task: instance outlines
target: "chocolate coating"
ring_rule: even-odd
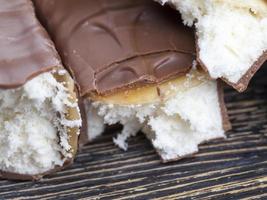
[[[0,0],[0,52],[0,88],[14,88],[22,85],[29,79],[56,66],[61,66],[60,61],[52,43],[47,34],[36,18],[31,0]]]
[[[65,65],[72,73],[78,84],[82,96],[95,92],[103,94],[121,89],[149,83],[158,83],[184,74],[189,71],[195,58],[195,47],[193,30],[184,26],[177,12],[169,8],[164,8],[150,0],[96,0],[92,1],[84,0],[34,0],[37,10],[38,15],[50,33],[62,58]]]

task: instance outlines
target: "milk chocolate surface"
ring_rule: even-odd
[[[48,70],[56,66],[60,65],[60,61],[51,41],[46,33],[38,21],[35,15],[32,3],[30,0],[0,0],[0,73],[0,88],[11,88],[20,86],[26,82],[29,79],[40,73]]]
[[[74,77],[77,82],[82,95],[87,95],[91,92],[96,92],[102,94],[127,87],[152,83],[158,83],[184,74],[189,71],[195,58],[195,47],[193,30],[184,26],[177,12],[169,8],[164,8],[150,0],[38,0],[34,0],[39,17],[50,33],[53,39],[66,67],[72,72]]]

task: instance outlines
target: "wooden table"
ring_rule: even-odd
[[[231,89],[226,88],[226,99],[231,121],[234,129],[228,133],[228,139],[224,141],[214,141],[200,147],[200,152],[193,157],[169,164],[161,164],[157,155],[150,144],[142,134],[130,140],[129,151],[124,152],[115,147],[111,140],[114,134],[107,134],[93,144],[87,146],[79,154],[74,165],[66,170],[46,178],[39,182],[16,182],[0,180],[0,199],[10,199],[14,198],[25,199],[99,199],[150,199],[154,198],[163,199],[253,199],[267,199],[267,76],[267,66],[259,71],[246,93],[239,94]]]

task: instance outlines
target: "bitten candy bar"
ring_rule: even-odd
[[[77,150],[77,143],[81,121],[75,90],[74,83],[69,74],[63,67],[53,44],[35,16],[32,2],[28,0],[18,0],[14,1],[6,0],[0,0],[0,98],[0,176],[9,179],[19,179],[23,180],[34,179],[39,179],[46,175],[61,169],[71,163]]]
[[[211,139],[224,137],[224,132],[229,126],[225,109],[216,81],[209,80],[205,74],[193,67],[195,58],[195,47],[193,30],[184,26],[176,12],[169,8],[163,8],[152,1],[146,0],[99,0],[93,1],[75,0],[34,0],[37,14],[51,35],[66,67],[71,71],[79,87],[80,92],[83,97],[88,120],[88,138],[94,138],[103,133],[105,125],[113,125],[119,123],[123,125],[122,131],[114,141],[122,149],[127,149],[126,139],[141,130],[146,134],[164,161],[174,160],[196,152],[200,143]]]
[[[123,89],[137,85],[145,85],[149,83],[157,83],[186,73],[190,70],[194,57],[194,41],[192,40],[193,30],[185,27],[181,24],[177,23],[174,19],[179,17],[174,12],[169,9],[162,12],[164,9],[154,4],[150,4],[146,1],[127,1],[123,0],[111,1],[107,0],[87,1],[48,1],[35,1],[39,16],[44,23],[56,43],[57,47],[65,65],[72,71],[80,88],[81,95],[85,96],[90,93],[106,94],[119,89]],[[162,37],[169,38],[165,42]]]
[[[205,71],[207,71],[212,78],[221,78],[236,89],[241,92],[246,89],[252,77],[267,59],[267,0],[261,0],[246,1],[242,0],[225,0],[221,1],[215,0],[182,0],[155,0],[163,4],[168,3],[180,11],[185,24],[191,26],[196,26],[196,32],[198,61]]]

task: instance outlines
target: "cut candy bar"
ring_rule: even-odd
[[[195,25],[196,29],[197,47],[198,60],[201,65],[210,75],[213,79],[221,78],[240,92],[246,89],[250,80],[256,72],[262,65],[267,58],[267,1],[263,0],[234,0],[236,1],[228,0],[156,0],[163,4],[167,2],[181,12],[185,24],[190,26]]]
[[[0,0],[0,44],[1,48],[0,53],[0,176],[9,179],[19,179],[23,180],[34,179],[40,179],[45,175],[59,170],[65,167],[71,163],[77,150],[77,143],[81,121],[74,83],[67,71],[63,67],[52,42],[43,28],[35,17],[33,6],[31,1],[27,0],[18,0],[14,1],[6,0]]]
[[[103,133],[105,125],[113,125],[119,123],[123,125],[123,130],[113,141],[123,149],[127,150],[127,138],[136,134],[139,130],[143,130],[166,162],[196,152],[199,143],[211,139],[224,137],[225,128],[229,128],[227,118],[223,111],[224,105],[220,99],[216,81],[209,80],[202,72],[192,68],[195,58],[195,47],[193,30],[184,26],[175,11],[169,8],[163,8],[155,2],[147,0],[99,0],[95,1],[73,0],[35,0],[37,14],[51,35],[62,58],[64,63],[72,73],[79,86],[80,92],[84,98],[88,121],[88,137],[92,138]],[[175,145],[164,142],[161,138],[168,137],[174,134]],[[196,111],[191,111],[187,103],[195,102]],[[160,120],[161,129],[155,128],[153,121]],[[183,102],[185,106],[183,111],[178,109]],[[158,139],[162,142],[163,147],[157,144]],[[168,148],[174,153],[170,156]],[[183,124],[183,128],[178,128],[179,124]],[[182,140],[185,146],[179,146]],[[207,108],[209,112],[202,112]],[[187,137],[188,132],[191,136]]]

